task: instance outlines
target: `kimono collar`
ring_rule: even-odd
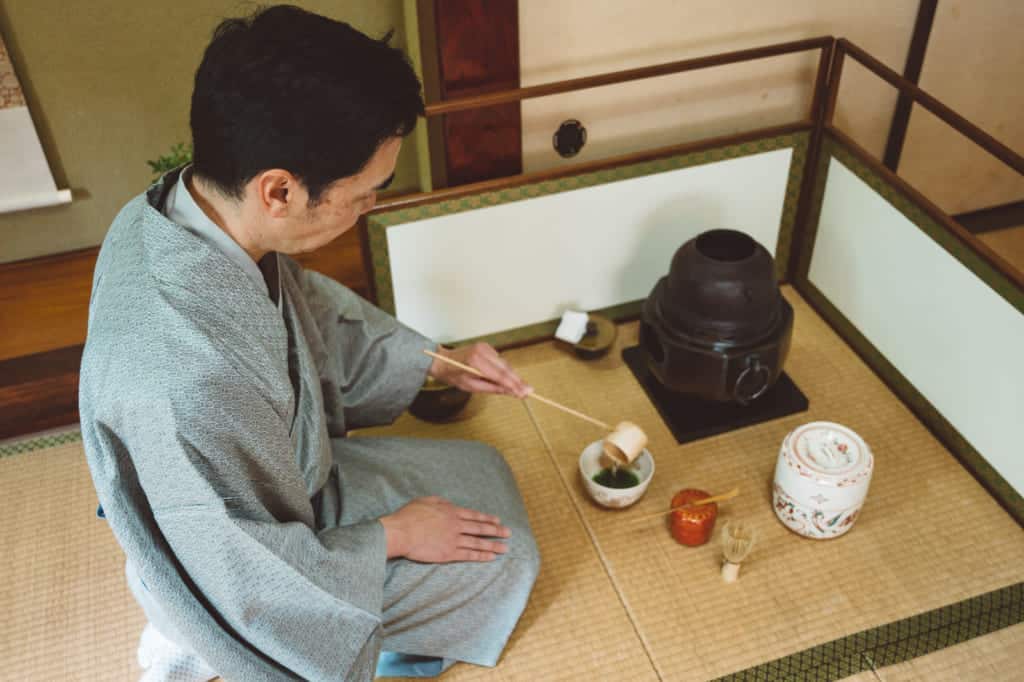
[[[269,291],[263,275],[257,263],[222,229],[211,220],[197,204],[186,184],[191,175],[192,168],[190,164],[182,169],[176,182],[170,183],[163,205],[163,213],[171,221],[195,233],[212,244],[232,261],[237,264],[265,295],[269,295]]]
[[[212,240],[192,228],[184,226],[168,218],[165,213],[169,197],[179,181],[182,169],[174,169],[158,179],[143,195],[138,206],[145,266],[156,280],[191,289],[202,295],[197,299],[210,309],[236,310],[240,307],[256,314],[247,318],[252,325],[260,318],[268,325],[266,334],[277,337],[283,331],[278,329],[284,310],[281,302],[279,274],[272,281],[275,286],[276,300],[267,294],[267,284],[255,263],[245,255],[249,262],[256,270],[255,276],[249,274],[248,268],[230,256]],[[260,310],[271,314],[263,319]],[[277,253],[267,255],[277,259]]]

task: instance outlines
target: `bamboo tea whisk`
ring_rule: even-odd
[[[722,575],[724,581],[728,583],[734,582],[738,579],[741,563],[748,555],[752,549],[757,537],[756,529],[749,525],[739,521],[731,521],[724,524],[721,531],[721,539],[723,556]]]

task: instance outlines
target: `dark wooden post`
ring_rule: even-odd
[[[425,89],[428,103],[516,88],[520,87],[518,24],[518,0],[420,0],[418,7],[423,52]],[[493,106],[451,113],[434,119],[429,126],[431,147],[433,184],[435,188],[464,184],[522,173],[522,127],[519,101]]]

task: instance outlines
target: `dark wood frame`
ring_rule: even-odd
[[[431,104],[426,107],[426,118],[473,108],[492,106],[509,102],[570,92],[608,85],[753,60],[818,49],[825,49],[835,41],[831,35],[724,53],[613,72],[468,97]]]
[[[920,0],[904,70],[903,77],[911,83],[918,84],[924,61],[925,53],[930,36],[938,0]],[[892,171],[897,172],[911,114],[912,99],[900,92],[895,108],[883,157],[883,164]]]
[[[989,272],[985,282],[1005,297],[1009,293],[1019,309],[1024,296],[1024,273],[1004,260],[976,236],[890,169],[834,124],[833,119],[839,93],[843,62],[847,55],[900,91],[901,97],[921,106],[1019,173],[1024,174],[1024,157],[1010,149],[848,40],[838,39],[829,71],[828,98],[820,123],[826,136],[840,145],[862,164],[922,211],[961,249],[980,258],[982,269]],[[818,140],[815,164],[804,172],[811,178],[811,189],[800,198],[808,202],[808,211],[802,224],[806,231],[801,234],[800,257],[791,260],[797,264],[793,279],[794,287],[816,311],[844,339],[915,415],[1022,527],[1024,527],[1024,499],[955,428],[817,289],[807,278],[826,171],[818,159],[823,138]],[[970,268],[981,278],[982,272]]]
[[[939,0],[920,0],[902,78],[918,86]],[[1024,224],[1024,200],[973,210],[953,216],[956,221],[975,234]],[[913,102],[912,98],[901,91],[895,107],[883,156],[883,164],[893,172],[898,173],[899,163],[908,130]]]
[[[972,233],[977,234],[1003,229],[1013,226],[1024,225],[1024,200],[1020,200],[964,213],[953,216],[954,220]]]
[[[736,63],[814,50],[821,50],[815,84],[807,118],[793,123],[633,153],[595,161],[581,162],[543,171],[521,174],[448,188],[399,196],[381,200],[373,211],[360,219],[359,230],[367,273],[374,272],[366,219],[371,215],[401,208],[410,208],[433,202],[453,199],[482,192],[508,188],[658,158],[810,129],[821,140],[821,113],[826,97],[827,72],[836,41],[832,35],[813,38],[736,51],[514,89],[428,104],[424,113],[428,122],[445,114],[474,108],[495,106],[524,100]],[[800,216],[808,210],[802,204],[798,209],[794,243],[801,232]],[[368,276],[372,300],[377,301],[374,277]],[[812,137],[811,150],[817,146]]]
[[[810,119],[781,125],[757,129],[741,133],[710,138],[597,160],[562,166],[542,171],[537,171],[424,192],[411,193],[381,199],[372,211],[361,217],[359,226],[364,238],[363,245],[365,249],[365,224],[368,216],[401,208],[411,208],[434,202],[455,199],[480,193],[516,187],[526,184],[561,178],[679,154],[683,154],[726,145],[747,142],[770,136],[782,135],[811,130],[813,125]]]
[[[827,132],[860,148],[833,124],[844,58],[847,54],[897,89],[903,99],[920,105],[1018,172],[1024,175],[1024,158],[850,41],[829,36],[813,38],[643,67],[472,96],[427,105],[425,115],[427,119],[455,112],[689,71],[813,50],[821,50],[808,118],[788,125],[641,152],[609,159],[573,164],[551,170],[517,175],[428,192],[400,196],[381,201],[371,214],[541,181],[710,146],[738,143],[761,136],[811,127],[812,133],[801,195],[794,241],[797,250],[790,262],[797,266],[811,247],[807,230],[811,198],[809,190],[816,180],[815,173],[823,134]],[[869,157],[870,165],[899,188],[966,245],[977,252],[1018,287],[1024,289],[1024,274],[1009,264],[937,206],[879,162]],[[359,226],[367,272],[372,272],[364,216]]]
[[[978,253],[1004,276],[1014,283],[1018,289],[1024,290],[1024,274],[999,256],[967,229],[958,223],[935,204],[869,154],[832,123],[838,94],[843,61],[847,55],[899,90],[901,94],[921,106],[1017,172],[1024,175],[1024,156],[1017,153],[866,52],[846,39],[838,39],[831,71],[832,78],[829,84],[829,101],[825,111],[823,124],[826,131],[859,151],[868,165],[924,209],[929,215],[964,244]]]
[[[487,94],[431,104],[425,111],[428,118],[473,108],[494,106],[528,99],[809,50],[820,50],[808,119],[790,125],[648,151],[600,161],[574,164],[547,171],[519,175],[447,189],[404,196],[381,202],[372,214],[431,203],[595,170],[674,153],[751,140],[784,130],[811,130],[796,217],[787,277],[824,319],[844,338],[914,413],[1010,513],[1024,526],[1024,500],[893,366],[832,307],[807,279],[820,200],[819,185],[824,139],[837,140],[869,168],[913,203],[965,248],[976,254],[1003,281],[1002,291],[1024,292],[1024,274],[1001,258],[972,233],[866,151],[833,123],[844,61],[847,55],[899,90],[902,101],[921,106],[1021,174],[1024,174],[1024,158],[850,41],[826,36],[804,40]],[[369,273],[373,271],[365,217],[359,226]],[[373,276],[369,277],[372,291],[375,287]]]
[[[725,53],[462,98],[428,105],[424,116],[429,119],[449,113],[695,70],[812,50],[821,50],[808,118],[791,124],[646,151],[597,161],[577,163],[546,171],[516,175],[449,188],[400,196],[382,200],[371,214],[521,185],[712,146],[738,143],[763,136],[811,128],[812,134],[801,196],[794,241],[797,250],[790,262],[797,266],[811,247],[808,230],[811,188],[816,180],[815,172],[823,134],[828,133],[861,148],[833,124],[844,58],[847,54],[899,90],[901,97],[920,105],[1018,172],[1024,174],[1024,158],[911,82],[848,40],[822,36],[814,38]],[[871,166],[906,194],[966,245],[977,252],[1018,287],[1024,289],[1024,274],[1009,264],[946,213],[878,161],[868,155]],[[367,272],[372,271],[364,216],[359,226]]]

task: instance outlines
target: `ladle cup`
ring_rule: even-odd
[[[625,466],[631,464],[640,454],[646,445],[648,440],[646,435],[640,427],[630,421],[621,421],[605,438],[602,446],[604,455],[616,466]]]

